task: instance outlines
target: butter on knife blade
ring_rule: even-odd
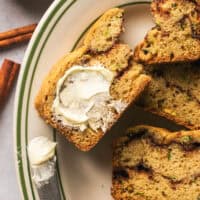
[[[57,175],[55,167],[56,162],[56,158],[55,153],[56,143],[51,141],[47,138],[43,136],[41,136],[35,138],[31,140],[28,146],[28,154],[31,166],[32,175],[32,179],[35,184],[36,188],[37,188],[38,194],[41,200],[60,200],[61,198],[57,179]]]

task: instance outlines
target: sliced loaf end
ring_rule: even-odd
[[[144,40],[136,47],[134,57],[137,62],[142,62],[148,64],[162,63],[173,62],[192,61],[200,59],[200,16],[199,7],[198,3],[194,1],[184,0],[154,0],[151,4],[152,15],[153,15],[156,25],[153,29],[148,32]]]
[[[83,46],[65,56],[56,64],[54,66],[44,81],[35,102],[35,106],[42,118],[49,124],[56,129],[78,148],[83,151],[87,151],[96,145],[99,141],[110,129],[121,115],[124,110],[124,105],[128,106],[135,101],[140,94],[149,83],[151,78],[147,75],[143,74],[143,70],[142,66],[132,62],[132,51],[128,45],[122,44],[117,42],[119,35],[121,32],[123,10],[115,8],[106,12],[91,28],[86,35]],[[74,65],[89,66],[95,65],[102,65],[107,68],[115,74],[110,90],[113,100],[121,100],[125,102],[121,105],[121,103],[117,104],[119,111],[109,108],[110,110],[101,109],[102,114],[99,123],[106,121],[107,125],[104,132],[100,129],[95,131],[89,127],[82,131],[79,129],[68,126],[55,116],[52,110],[52,106],[56,93],[56,86],[58,81],[65,73],[68,69]],[[109,39],[101,32],[108,29],[111,34],[111,38]],[[100,46],[100,49],[95,49]]]
[[[200,41],[198,38],[194,38],[189,35],[183,31],[175,32],[171,31],[173,32],[162,31],[158,26],[154,28],[148,32],[143,42],[142,42],[137,46],[136,46],[134,54],[134,59],[138,62],[144,63],[147,64],[170,63],[175,62],[192,61],[197,60],[200,58]]]

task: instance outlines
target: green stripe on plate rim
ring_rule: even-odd
[[[27,190],[24,173],[22,156],[21,147],[21,127],[22,111],[22,107],[23,103],[24,93],[26,82],[26,77],[27,77],[32,60],[33,56],[42,37],[42,35],[44,31],[48,26],[50,22],[54,16],[64,4],[69,1],[62,0],[57,3],[57,4],[53,9],[42,26],[33,44],[30,52],[26,61],[25,66],[26,66],[24,71],[23,74],[19,92],[19,98],[17,108],[17,124],[16,130],[17,134],[16,139],[16,143],[17,147],[16,148],[17,152],[18,170],[23,197],[25,200],[29,200],[29,196],[27,192]],[[33,199],[35,199],[35,196],[33,190],[31,178],[30,173],[30,168],[28,167],[29,180],[30,182],[31,190]],[[27,133],[25,136],[26,140],[26,145],[27,143]],[[26,119],[28,114],[26,109]],[[75,0],[74,0],[73,3],[77,1]],[[29,104],[27,101],[27,105]],[[26,122],[26,126],[27,128],[27,124]],[[32,79],[31,82],[33,81]]]
[[[63,11],[58,17],[55,21],[50,30],[48,34],[47,35],[46,39],[44,41],[38,54],[38,56],[34,65],[37,66],[38,63],[43,50],[53,30],[56,26],[60,19],[66,12],[76,1],[77,0],[73,0]],[[31,93],[31,91],[34,75],[37,67],[34,67],[33,73],[32,74],[30,83],[28,91],[28,95],[26,109],[26,115],[25,120],[26,118],[25,127],[25,135],[26,147],[28,144],[28,121],[29,105]],[[26,156],[28,169],[29,179],[30,184],[33,197],[34,200],[35,198],[35,194],[34,196],[32,181],[30,173],[30,167],[27,150],[26,148]],[[63,188],[60,177],[59,180],[61,192],[63,199],[66,199]],[[58,162],[57,161],[56,166],[58,166],[57,171],[58,169],[58,175],[60,175]],[[61,3],[56,12],[64,5],[62,4]],[[54,12],[53,15],[55,14]]]
[[[26,78],[29,72],[29,69],[31,65],[33,56],[42,37],[44,31],[48,26],[51,20],[54,16],[64,4],[68,2],[68,0],[60,0],[58,3],[48,16],[46,20],[43,24],[38,33],[33,44],[30,52],[26,61],[25,66],[26,66],[22,76],[22,80],[20,86],[18,102],[17,109],[17,119],[16,134],[17,132],[16,140],[17,160],[19,164],[18,165],[18,170],[20,181],[20,183],[24,199],[29,200],[27,190],[25,179],[24,172],[21,150],[21,134],[20,136],[21,130],[22,108],[24,96],[24,92],[26,83]],[[58,17],[55,21],[55,22],[52,26],[46,38],[43,43],[36,60],[33,70],[28,91],[28,95],[26,107],[25,126],[25,137],[26,147],[28,143],[28,118],[30,98],[32,85],[34,76],[37,66],[39,59],[46,44],[53,30],[59,21],[60,19],[66,12],[77,0],[72,0],[71,2]],[[87,31],[95,22],[99,17],[98,17],[91,23],[88,26],[81,34],[80,36],[75,43],[71,50],[72,51],[76,48],[80,41],[83,36]],[[35,199],[35,194],[34,194],[32,182],[30,172],[30,167],[27,153],[26,149],[27,169],[29,177],[30,186],[32,194],[33,199]],[[131,2],[124,4],[119,5],[116,7],[121,7],[119,8],[135,5],[142,4],[148,4],[151,2],[149,1],[140,1],[136,2]],[[59,165],[57,161],[57,167],[60,186],[61,191],[63,199],[66,199],[61,180],[60,175]],[[56,134],[54,130],[53,131],[53,137],[55,141],[56,139]]]

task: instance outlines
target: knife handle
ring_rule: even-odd
[[[38,194],[40,198],[40,200],[61,200],[61,197],[59,187],[57,176],[56,172],[55,175],[50,178],[49,183],[46,184],[42,186],[38,189]]]

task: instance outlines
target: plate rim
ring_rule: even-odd
[[[54,16],[54,14],[60,10],[60,9],[65,3],[70,2],[69,7],[77,1],[78,0],[55,0],[49,7],[44,14],[40,20],[35,30],[26,50],[21,66],[21,68],[18,79],[17,84],[14,103],[14,109],[13,122],[14,124],[13,129],[14,149],[15,169],[17,177],[17,180],[21,195],[22,199],[29,200],[29,196],[27,189],[27,185],[25,179],[24,168],[22,163],[24,158],[21,157],[21,136],[20,132],[21,128],[20,116],[22,116],[21,109],[23,106],[21,102],[23,102],[24,93],[23,90],[25,88],[25,84],[28,73],[29,69],[28,66],[30,66],[31,61],[31,57],[34,53],[37,48],[37,45],[40,40],[41,39],[46,27],[48,27],[49,24]],[[34,200],[35,198],[34,193],[31,185],[31,196]],[[32,185],[31,181],[30,184]]]
[[[25,158],[23,158],[20,153],[21,153],[21,134],[19,134],[21,127],[21,122],[20,120],[23,114],[20,111],[23,106],[21,102],[22,102],[25,95],[23,91],[25,87],[26,79],[29,71],[29,67],[32,61],[31,56],[34,55],[38,42],[42,39],[45,29],[51,21],[55,13],[59,11],[62,6],[66,3],[69,2],[67,6],[67,11],[77,0],[55,0],[46,11],[40,21],[26,50],[23,60],[18,80],[14,103],[14,121],[13,119],[14,124],[13,128],[14,140],[14,148],[15,168],[17,176],[17,180],[21,193],[21,197],[28,200],[30,195],[28,194],[26,180],[26,176],[24,173],[23,159],[27,159],[27,153]],[[148,4],[151,2],[148,0],[133,0],[132,2],[121,4],[116,7],[123,7],[135,4]],[[44,44],[48,38],[55,26],[51,26],[50,30],[44,40]],[[32,183],[30,180],[30,184],[31,192],[32,198],[35,199],[34,192],[32,188]],[[81,32],[80,36],[73,46],[73,48],[76,46],[77,42],[83,34]],[[30,177],[30,170],[28,165],[28,174]],[[66,8],[65,10],[63,13],[66,13]],[[56,21],[60,19],[59,16]],[[62,189],[62,182],[61,184],[61,191]],[[39,49],[42,50],[43,46]],[[58,15],[62,17],[62,14]],[[65,200],[65,195],[63,197]],[[26,138],[26,134],[24,137]],[[94,22],[90,23],[93,24]],[[59,166],[58,169],[59,172]]]

